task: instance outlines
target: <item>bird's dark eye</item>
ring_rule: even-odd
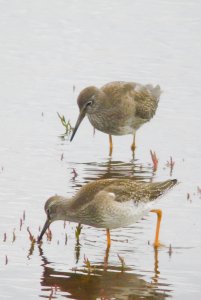
[[[86,105],[87,106],[91,106],[93,103],[93,101],[91,100],[89,100]]]

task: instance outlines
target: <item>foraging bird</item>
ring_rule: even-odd
[[[47,219],[45,224],[38,239],[39,242],[51,223],[57,220],[62,220],[75,222],[99,228],[106,228],[107,232],[107,246],[110,247],[110,229],[113,229],[126,226],[136,222],[149,212],[154,201],[166,191],[173,187],[177,183],[177,179],[161,182],[151,183],[136,181],[129,179],[103,179],[91,182],[85,185],[71,198],[66,198],[62,196],[54,196],[48,199],[45,204],[45,211],[47,215]],[[159,246],[159,231],[162,214],[162,210],[150,210],[158,215],[154,246]]]
[[[88,87],[82,90],[78,97],[77,101],[80,112],[74,129],[70,141],[72,141],[77,130],[85,115],[87,115],[89,120],[93,127],[105,133],[109,134],[110,151],[109,153],[111,156],[113,147],[112,140],[112,135],[120,135],[133,134],[133,142],[130,149],[134,152],[136,147],[135,142],[135,136],[136,130],[140,128],[145,123],[149,121],[155,114],[158,104],[161,91],[160,86],[153,87],[152,85],[143,85],[132,82],[117,81],[115,82],[111,82],[100,88],[93,86]]]

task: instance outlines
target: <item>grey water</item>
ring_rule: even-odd
[[[1,0],[0,5],[0,203],[0,299],[7,299],[162,299],[170,297],[174,299],[198,299],[201,295],[201,217],[201,169],[200,113],[201,107],[201,2],[197,0],[143,1],[72,0],[68,1],[21,1]],[[154,181],[177,178],[179,183],[172,191],[159,200],[156,207],[163,210],[160,240],[164,246],[157,250],[152,247],[156,221],[152,213],[135,225],[111,231],[112,243],[110,251],[106,252],[106,236],[104,230],[83,226],[78,243],[75,236],[76,224],[57,222],[51,226],[52,240],[45,238],[41,246],[31,243],[27,227],[36,238],[45,220],[44,203],[48,197],[55,194],[71,196],[84,184],[92,180],[113,177],[133,177],[137,180]],[[80,91],[87,86],[94,85],[99,87],[106,83],[115,80],[134,81],[144,83],[160,84],[163,91],[155,117],[138,131],[136,137],[137,149],[133,161],[130,149],[132,136],[114,137],[114,150],[112,158],[108,156],[109,149],[108,136],[98,131],[93,136],[93,129],[88,120],[84,120],[71,144],[58,117],[57,111],[74,125],[78,114],[76,99]],[[150,150],[155,151],[159,161],[157,172],[153,172]],[[171,156],[175,163],[172,173],[168,164]],[[91,269],[87,268],[86,259],[90,261]],[[122,268],[121,257],[126,263]],[[108,255],[108,266],[104,263]],[[73,169],[78,174],[74,177]]]

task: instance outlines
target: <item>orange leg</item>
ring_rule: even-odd
[[[110,232],[108,228],[107,230],[107,248],[110,248],[111,244]]]
[[[162,211],[159,209],[154,209],[150,211],[157,214],[157,219],[156,232],[155,236],[154,247],[159,247],[160,245],[159,239],[160,225],[162,217]]]
[[[109,156],[111,156],[113,151],[113,146],[112,139],[112,135],[109,134]]]
[[[134,154],[136,148],[135,139],[135,135],[136,135],[134,132],[133,138],[133,142],[131,146],[131,150],[133,153]]]

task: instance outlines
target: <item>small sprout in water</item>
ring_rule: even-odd
[[[46,232],[47,240],[50,241],[52,240],[52,233],[49,227]]]
[[[21,231],[23,223],[22,218],[20,218],[20,231]]]
[[[64,157],[64,154],[62,152],[60,160],[62,161]]]
[[[67,238],[67,233],[65,233],[65,245],[67,245],[68,237]]]
[[[68,135],[72,132],[73,128],[71,125],[70,121],[69,119],[66,123],[65,117],[60,115],[57,111],[57,114],[60,119],[62,124],[65,128],[66,131],[65,132],[66,135]]]
[[[122,257],[118,254],[117,254],[119,259],[121,263],[121,269],[123,273],[125,271],[125,267],[126,267],[124,258]]]
[[[49,300],[51,300],[53,295],[53,291],[54,293],[53,288],[51,288],[51,291],[49,296]]]
[[[4,235],[3,242],[6,242],[7,236],[7,234],[5,232]]]
[[[78,174],[75,169],[76,168],[73,168],[71,174],[73,174],[73,179],[75,179],[78,175]]]
[[[75,88],[76,88],[74,84],[73,86],[73,94],[75,92]]]
[[[170,175],[171,177],[172,173],[175,163],[175,160],[174,162],[171,156],[170,157],[170,161],[167,161],[166,166],[170,168]]]
[[[5,265],[9,264],[8,263],[8,258],[6,254],[5,259]]]
[[[198,185],[197,187],[197,190],[198,194],[201,194],[201,189]]]
[[[170,243],[168,253],[171,258],[172,252],[172,247]]]
[[[86,266],[88,273],[89,276],[91,272],[91,264],[88,258],[84,255],[84,263]]]
[[[79,244],[79,237],[81,233],[82,227],[80,223],[76,226],[75,235],[76,239]]]
[[[12,243],[16,240],[15,229],[13,231],[13,236]]]
[[[152,152],[152,150],[150,150],[151,157],[153,164],[153,171],[155,172],[157,170],[158,164],[158,159],[155,152]]]
[[[190,195],[190,193],[187,193],[187,201],[188,199],[191,203],[192,201]]]
[[[29,234],[29,238],[32,243],[36,243],[34,242],[36,241],[34,237],[31,233],[29,227],[27,227],[27,230]]]
[[[25,217],[26,217],[25,213],[25,209],[23,212],[23,221],[25,221]]]

